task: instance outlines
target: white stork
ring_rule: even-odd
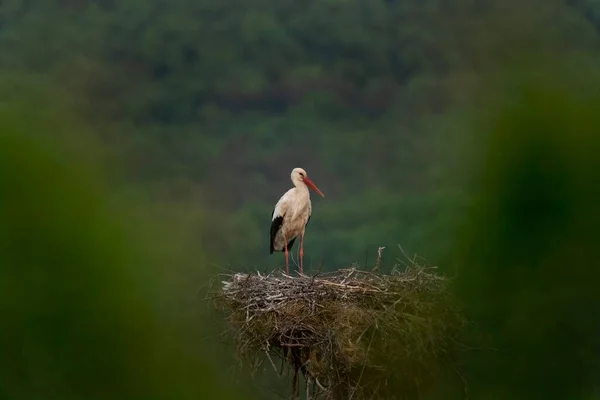
[[[270,255],[274,252],[285,252],[286,264],[286,271],[289,275],[289,253],[297,237],[300,237],[299,251],[300,267],[300,272],[303,272],[303,240],[307,223],[310,219],[312,210],[310,196],[308,189],[309,187],[324,198],[324,195],[308,177],[304,169],[300,168],[294,168],[291,174],[291,179],[295,187],[289,190],[280,198],[275,207],[272,214],[272,221],[270,229]]]

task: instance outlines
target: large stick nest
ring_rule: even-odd
[[[309,276],[304,275],[290,276],[278,271],[268,275],[236,273],[224,282],[217,302],[228,315],[240,357],[255,366],[268,359],[275,368],[274,358],[279,357],[292,369],[292,389],[297,396],[299,372],[304,375],[307,383],[307,392],[314,398],[323,396],[330,399],[393,398],[419,398],[445,367],[452,366],[458,347],[458,338],[464,321],[447,291],[448,280],[428,268],[413,265],[402,271],[394,270],[390,275],[364,271],[353,268]]]

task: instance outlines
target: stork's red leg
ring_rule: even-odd
[[[289,253],[286,245],[285,251],[286,265],[286,272],[289,276]]]
[[[289,275],[289,259],[288,244],[287,237],[286,239],[284,235],[284,244],[286,263],[286,274]]]
[[[299,254],[300,262],[300,272],[303,273],[303,234],[302,235],[301,233],[300,238]]]

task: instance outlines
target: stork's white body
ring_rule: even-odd
[[[304,187],[295,187],[286,192],[277,203],[273,212],[272,219],[272,223],[275,223],[276,219],[281,218],[283,219],[280,227],[276,232],[272,242],[273,251],[284,252],[284,246],[288,243],[288,251],[290,250],[296,237],[304,235],[306,226],[310,218],[312,211],[311,201],[308,189],[305,185]]]
[[[296,238],[300,238],[299,250],[300,266],[300,270],[303,271],[303,240],[307,223],[310,219],[312,212],[312,205],[308,188],[310,187],[322,196],[325,197],[306,175],[306,172],[300,168],[296,168],[292,171],[291,178],[295,187],[287,191],[277,202],[272,214],[272,218],[270,236],[270,255],[274,252],[286,252],[286,269],[289,274],[289,269],[288,252],[291,250]]]

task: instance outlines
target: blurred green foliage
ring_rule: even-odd
[[[279,196],[290,187],[291,168],[302,165],[328,197],[315,200],[304,253],[314,269],[344,267],[353,262],[373,263],[378,246],[385,245],[384,263],[388,268],[402,252],[418,253],[456,277],[456,290],[475,326],[464,370],[473,398],[592,398],[598,385],[598,299],[594,289],[598,192],[597,85],[600,2],[595,0],[507,1],[326,0],[293,1],[186,0],[117,2],[110,0],[7,0],[0,3],[0,210],[3,361],[0,394],[8,398],[167,398],[206,397],[230,383],[231,348],[219,345],[222,325],[195,296],[214,272],[225,269],[274,269],[284,259],[267,254],[269,215]],[[267,376],[255,397],[266,398],[288,386]],[[443,385],[440,399],[452,398],[452,390]],[[565,66],[546,75],[546,66]],[[526,61],[530,73],[520,76]]]
[[[492,132],[482,145],[482,168],[475,185],[479,199],[467,215],[454,259],[457,276],[457,290],[466,309],[477,324],[477,344],[484,347],[471,353],[471,381],[478,398],[584,398],[598,382],[600,339],[600,293],[596,288],[600,273],[597,267],[600,215],[598,208],[600,201],[600,135],[600,115],[597,110],[600,99],[595,88],[600,81],[593,73],[574,78],[560,78],[562,70],[551,68],[555,75],[538,72],[534,74],[508,75],[520,88],[496,103],[497,107],[483,119]]]
[[[151,277],[165,267],[156,264],[161,254],[155,242],[141,240],[126,207],[134,207],[122,201],[116,206],[88,151],[75,155],[71,145],[83,138],[81,131],[76,137],[65,132],[72,124],[58,117],[42,117],[38,110],[6,107],[0,112],[0,316],[2,320],[1,338],[0,397],[8,399],[101,399],[110,398],[147,399],[217,397],[229,398],[232,393],[219,378],[210,357],[191,356],[197,349],[210,348],[210,343],[200,341],[191,346],[182,346],[183,333],[193,328],[189,319],[168,320],[158,306],[173,297],[174,288]],[[70,137],[70,143],[61,142],[60,137]],[[25,114],[31,115],[27,122],[20,118]]]

